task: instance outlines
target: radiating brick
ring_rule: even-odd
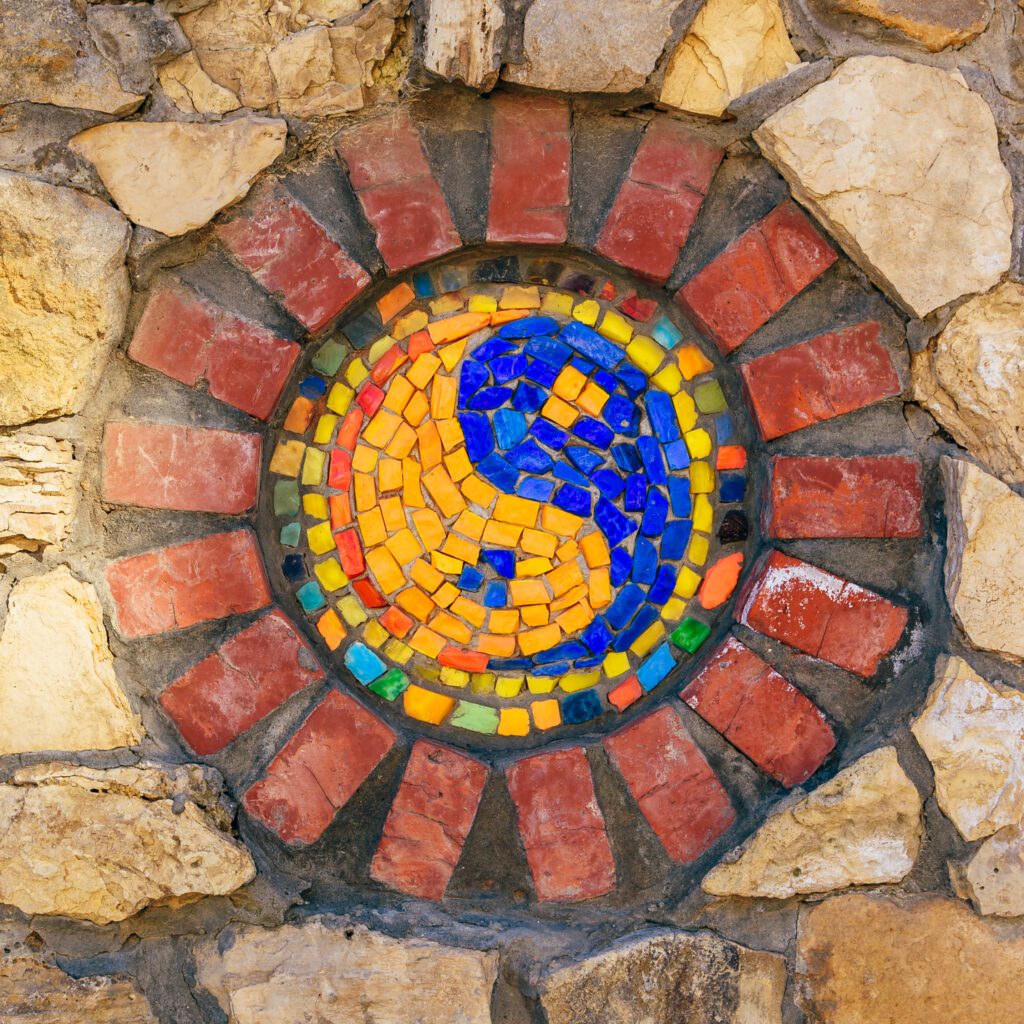
[[[289,844],[308,844],[316,841],[328,827],[337,811],[347,803],[394,745],[396,733],[379,718],[348,695],[331,690],[269,765],[263,778],[250,787],[242,800],[247,812]]]
[[[102,488],[104,501],[152,508],[238,514],[255,505],[258,490],[261,444],[260,435],[178,425],[132,421],[117,421],[106,424],[103,441]]]
[[[742,598],[739,620],[751,628],[779,640],[806,653],[865,677],[870,677],[899,641],[908,621],[908,611],[875,593],[798,559],[773,550]]]
[[[805,695],[737,639],[730,637],[680,695],[681,699],[761,769],[787,787],[801,784],[817,770],[836,744],[833,732],[823,714]]]
[[[371,877],[406,894],[440,900],[460,859],[464,844],[474,821],[488,776],[488,768],[479,761],[430,741],[420,740],[415,743],[400,786],[385,823],[382,838],[371,866]]]
[[[191,749],[202,756],[216,753],[275,709],[295,693],[323,678],[324,674],[308,646],[286,616],[274,610],[218,647],[215,651],[173,682],[161,695],[160,702]]]
[[[665,706],[608,737],[603,743],[612,761],[625,780],[642,813],[670,856],[684,865],[696,860],[726,832],[735,820],[735,813],[727,793],[676,713]]]

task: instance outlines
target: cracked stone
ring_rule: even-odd
[[[161,86],[168,97],[178,108],[188,113],[224,114],[239,107],[240,103],[234,93],[217,84],[203,69],[193,51],[189,52],[160,67],[158,75]]]
[[[869,18],[918,42],[933,53],[951,46],[960,46],[972,40],[985,30],[993,14],[993,0],[833,0],[831,6],[834,10]]]
[[[986,916],[1009,917],[1024,917],[1024,826],[1018,824],[1001,830],[982,844],[967,865],[951,865],[950,873],[955,890],[965,898],[970,899],[978,912]]]
[[[498,43],[505,20],[501,0],[430,0],[424,32],[424,63],[426,68],[448,81],[460,81],[472,88],[488,91],[496,84],[501,63]]]

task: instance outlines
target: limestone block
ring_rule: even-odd
[[[132,768],[92,769],[53,761],[18,770],[7,783],[0,785],[0,902],[13,905],[26,914],[57,914],[104,924],[124,919],[152,904],[179,906],[207,895],[227,895],[255,877],[255,866],[247,850],[228,835],[229,819],[219,800],[220,776],[212,770],[191,764],[168,769],[144,763]]]
[[[160,83],[168,97],[179,109],[189,113],[223,114],[240,107],[239,99],[229,90],[217,84],[203,69],[194,53],[191,51],[162,66],[158,73]]]
[[[705,878],[701,887],[712,895],[784,898],[799,894],[826,892],[858,884],[879,884],[899,881],[911,871],[919,850],[923,828],[921,817],[922,801],[916,789],[900,766],[894,748],[888,747],[867,754],[793,806],[773,815],[741,849],[735,861],[718,865]]]
[[[986,29],[993,12],[993,0],[832,0],[832,9],[869,18],[888,28],[894,29],[919,42],[928,50],[936,52],[951,46],[960,46],[976,37]]]
[[[497,79],[501,61],[498,45],[499,34],[505,20],[501,0],[430,0],[424,39],[424,61],[426,68],[448,81],[461,81],[470,87],[487,91],[493,87]]]
[[[443,1020],[457,1024],[491,1024],[490,1002],[497,971],[497,954],[478,952],[415,939],[397,940],[328,915],[273,929],[250,926],[232,927],[229,933],[201,944],[196,955],[196,981],[216,998],[231,1024],[288,1024],[306,1020],[326,1024],[437,1024]]]
[[[663,104],[692,112],[716,117],[721,116],[732,101],[761,86],[785,75],[801,62],[789,37],[778,0],[708,0],[673,53],[667,68],[660,99]]]
[[[944,457],[940,464],[945,484],[947,523],[947,552],[945,568],[945,592],[951,611],[973,645],[1018,660],[1024,659],[1024,632],[1020,627],[1020,611],[1024,604],[1024,500],[1000,481],[968,462]]]
[[[111,347],[123,330],[130,290],[125,261],[130,235],[127,219],[104,202],[73,189],[49,185],[17,174],[0,171],[0,354],[4,382],[0,392],[0,427],[80,411],[98,381]]]
[[[344,84],[334,80],[334,50],[329,29],[323,26],[316,26],[287,36],[270,52],[269,59],[276,83],[279,111],[299,117],[307,117],[337,113],[357,109],[363,105],[362,88],[357,84]],[[362,67],[360,63],[355,83],[362,82]]]
[[[136,223],[172,236],[182,235],[207,223],[217,212],[246,195],[255,176],[283,153],[287,129],[285,121],[251,116],[221,123],[130,122],[99,125],[72,138],[70,147],[92,163],[120,208]]]
[[[796,198],[818,218],[876,283],[913,315],[921,317],[963,295],[990,289],[1010,265],[1013,210],[1008,172],[1000,160],[995,122],[988,106],[957,74],[891,57],[860,56],[847,60],[825,81],[773,115],[753,134],[766,156],[784,174]]]
[[[955,865],[950,868],[955,889],[965,898],[970,899],[980,914],[1001,917],[1024,917],[1024,826],[1018,824],[1001,830],[984,842],[966,865]]]

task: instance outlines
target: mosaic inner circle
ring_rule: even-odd
[[[403,280],[318,347],[285,414],[268,466],[281,572],[292,592],[294,613],[306,619],[348,678],[422,727],[510,739],[549,734],[614,718],[659,688],[681,660],[696,654],[737,584],[744,558],[735,543],[746,539],[746,452],[713,362],[697,341],[688,341],[658,302],[577,271],[549,284],[471,282],[464,271],[442,268]]]

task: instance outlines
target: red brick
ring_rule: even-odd
[[[133,359],[192,387],[205,380],[211,395],[261,419],[267,419],[275,407],[300,350],[297,344],[277,336],[256,324],[231,315],[179,284],[153,291],[127,351]]]
[[[699,211],[712,178],[724,152],[686,131],[682,126],[668,118],[657,118],[648,126],[595,246],[597,252],[661,284],[670,276]]]
[[[375,230],[378,249],[390,272],[397,272],[456,249],[462,244],[444,196],[428,164],[417,130],[403,110],[361,124],[342,134],[337,141],[338,152],[348,169],[350,179],[367,218]]]
[[[672,859],[684,864],[695,861],[728,830],[735,820],[735,812],[726,791],[674,711],[666,706],[606,738],[604,745],[611,759],[625,780],[642,813]]]
[[[139,421],[109,422],[105,429],[103,447],[103,498],[108,502],[153,508],[239,514],[255,505],[258,488],[261,444],[260,435]]]
[[[896,646],[907,624],[908,612],[877,594],[810,564],[773,550],[741,601],[740,621],[752,628],[809,654],[864,677],[873,675],[882,659]]]
[[[761,769],[787,787],[801,784],[817,770],[835,746],[834,735],[822,712],[802,693],[747,647],[734,638],[729,638],[700,673],[680,695],[682,700]]]
[[[490,102],[492,113],[491,140],[491,188],[487,237],[489,241],[562,244],[566,241],[568,231],[571,149],[569,131],[569,106],[564,99],[553,97],[522,97],[494,93]]]
[[[215,753],[257,723],[295,693],[323,678],[324,674],[307,645],[287,618],[280,611],[274,610],[223,644],[214,652],[172,683],[161,695],[161,704],[193,751],[203,756]]]
[[[246,792],[243,801],[246,811],[289,844],[308,844],[317,840],[332,821],[336,812],[346,804],[394,745],[396,735],[390,727],[351,697],[331,690],[269,765],[265,775]]]
[[[254,196],[241,215],[217,228],[218,236],[263,287],[280,298],[285,308],[310,331],[317,331],[336,317],[370,283],[370,276],[344,249],[331,239],[321,225],[314,220],[309,211],[280,187],[264,188]]]
[[[538,898],[542,901],[570,901],[587,899],[607,894],[616,887],[615,867],[602,813],[598,805],[588,762],[583,748],[575,747],[527,757],[513,764],[507,774],[509,790],[517,811],[518,824]]]
[[[814,538],[919,537],[922,532],[922,486],[919,460],[900,456],[867,456],[852,458],[828,457],[775,457],[771,464],[771,498],[767,517],[769,535],[782,538]]]
[[[260,609],[270,604],[271,597],[254,535],[246,529],[213,535],[113,562],[107,567],[106,578],[113,602],[115,628],[125,638],[138,638],[186,628],[195,624]]]
[[[900,393],[901,387],[888,350],[879,340],[880,324],[870,321],[833,333],[829,333],[760,357],[740,366],[742,377],[762,436],[768,440],[853,411]]]
[[[399,789],[385,823],[382,838],[371,866],[371,877],[406,894],[432,899],[442,898],[458,862],[475,817],[489,773],[486,766],[473,758],[426,740],[418,740],[414,745]]]
[[[744,233],[684,285],[677,294],[677,301],[697,327],[716,343],[724,355],[738,347],[787,303],[830,267],[837,257],[833,250],[799,209],[791,202],[784,202]]]

